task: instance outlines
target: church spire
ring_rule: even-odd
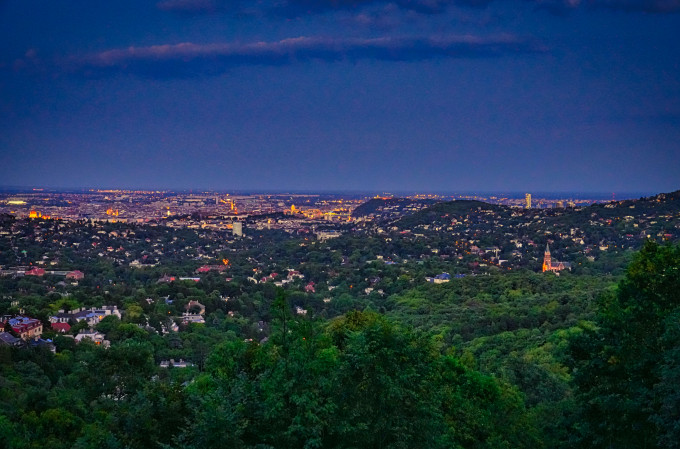
[[[546,244],[546,249],[544,255],[544,259],[542,269],[543,272],[550,271],[554,270],[553,269],[552,263],[551,256],[548,244]]]

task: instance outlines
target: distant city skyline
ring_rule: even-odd
[[[680,159],[680,0],[517,1],[391,0],[332,1],[328,0],[186,0],[94,2],[73,1],[0,0],[0,184],[7,186],[40,186],[66,188],[213,189],[254,191],[589,192],[667,192],[679,189]]]
[[[127,221],[140,222],[166,220],[170,217],[184,217],[193,215],[222,217],[230,221],[233,231],[238,234],[238,226],[231,223],[235,219],[251,217],[265,217],[268,226],[272,214],[303,216],[307,219],[328,222],[351,222],[353,210],[361,204],[372,205],[384,203],[388,215],[407,210],[413,212],[441,202],[468,200],[523,209],[561,209],[578,208],[596,203],[608,202],[611,198],[601,198],[584,195],[562,195],[555,198],[537,198],[533,204],[527,204],[526,198],[495,194],[488,195],[476,194],[423,194],[409,195],[340,193],[332,194],[296,193],[223,193],[212,191],[175,191],[93,189],[77,191],[59,191],[48,189],[34,189],[26,191],[0,191],[0,215],[8,214],[17,217],[40,219]],[[215,223],[216,228],[222,228],[224,224]]]
[[[549,199],[553,200],[570,198],[590,198],[600,200],[636,199],[642,196],[651,196],[672,192],[640,191],[615,192],[593,191],[543,191],[451,191],[367,190],[301,190],[279,189],[262,190],[256,189],[247,190],[241,189],[176,188],[162,187],[140,188],[132,186],[107,186],[103,187],[87,186],[76,187],[40,186],[9,186],[0,184],[0,193],[7,194],[37,194],[41,192],[50,193],[102,193],[107,191],[123,193],[158,192],[202,195],[209,194],[264,195],[308,195],[321,196],[328,195],[333,196],[338,195],[371,196],[382,195],[405,196],[441,196],[445,197],[458,196],[504,197],[508,198],[523,199],[526,203],[526,195],[530,196],[532,200]]]

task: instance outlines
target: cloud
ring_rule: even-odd
[[[144,76],[169,78],[218,75],[234,67],[248,65],[264,65],[268,66],[287,65],[314,60],[330,62],[337,61],[375,60],[382,61],[416,61],[443,58],[479,58],[496,57],[508,54],[520,54],[542,52],[546,49],[536,42],[509,35],[486,37],[463,35],[459,36],[419,37],[345,38],[299,37],[270,42],[197,44],[186,43],[114,49],[82,57],[74,57],[69,60],[68,67],[75,72],[92,76],[105,75],[109,73],[128,73]]]
[[[10,61],[8,60],[0,60],[0,71],[7,71],[17,73],[30,74],[28,73],[37,74],[43,73],[50,68],[43,60],[39,58],[36,49],[30,48],[22,56]]]

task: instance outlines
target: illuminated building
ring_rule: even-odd
[[[553,260],[548,245],[546,245],[546,249],[544,255],[544,259],[542,269],[543,272],[549,271],[553,272],[557,272],[566,269],[571,269],[571,265],[570,263]]]
[[[526,193],[525,196],[525,208],[530,209],[531,207],[531,195],[530,193]]]
[[[301,211],[305,217],[310,219],[321,218],[323,217],[323,212],[320,211],[322,210],[316,209],[310,209],[302,211]]]
[[[235,211],[235,203],[230,199],[225,200],[223,199],[219,199],[222,203],[227,204],[230,206],[231,211]],[[218,204],[217,201],[217,196],[216,199],[216,204]]]

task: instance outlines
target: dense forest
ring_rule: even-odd
[[[196,325],[181,333],[162,336],[133,324],[129,315],[122,321],[108,317],[98,325],[113,342],[109,349],[56,336],[57,352],[0,347],[2,366],[0,436],[7,447],[168,447],[574,447],[674,447],[678,440],[678,340],[680,309],[680,247],[649,244],[638,254],[617,286],[598,292],[586,281],[574,296],[597,295],[583,301],[581,319],[572,321],[567,312],[557,312],[567,280],[555,285],[526,278],[504,279],[489,292],[476,292],[489,298],[468,299],[467,317],[455,306],[480,286],[459,284],[438,296],[412,290],[394,300],[387,317],[373,311],[352,311],[329,320],[295,316],[285,291],[277,290],[271,308],[272,328],[267,342],[245,341],[223,321],[223,329]],[[200,354],[194,367],[158,369],[156,360],[172,353]],[[509,311],[501,298],[509,294],[535,296],[538,301]],[[508,326],[490,317],[504,313],[515,318],[517,326],[498,333],[492,326]],[[560,323],[545,319],[539,327],[527,319],[542,314],[565,317]],[[425,316],[440,323],[427,323],[412,313],[431,302]],[[433,326],[441,331],[433,334],[424,330]],[[458,336],[447,343],[447,332]],[[551,314],[540,309],[552,306]],[[472,326],[464,333],[460,326]]]

